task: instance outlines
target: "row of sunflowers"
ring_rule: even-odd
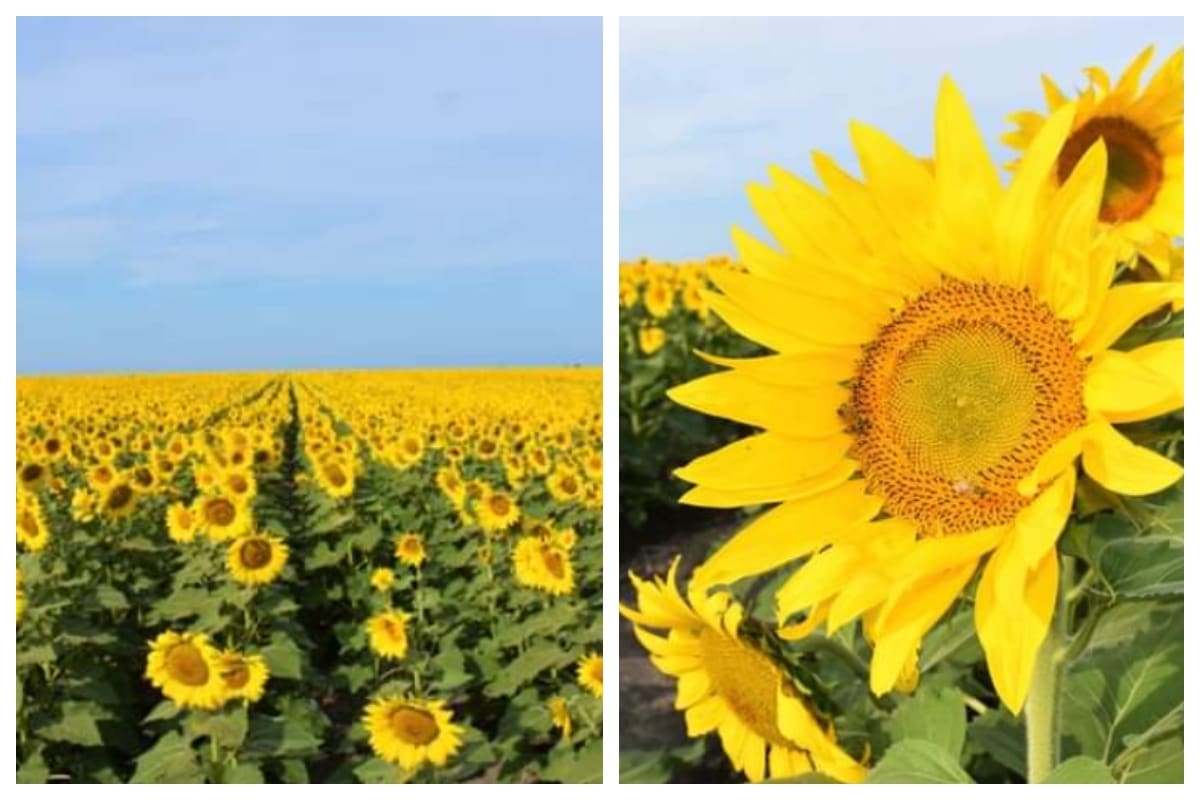
[[[30,379],[18,381],[18,776],[21,781],[232,782],[586,781],[600,778],[602,667],[600,614],[601,388],[598,370],[528,370]]]
[[[698,758],[723,765],[727,779],[833,782],[1181,782],[1183,778],[1183,51],[1168,56],[1144,84],[1154,51],[1148,48],[1115,80],[1096,67],[1074,98],[1045,78],[1046,113],[1020,112],[1006,141],[1021,152],[1005,182],[960,90],[946,77],[935,110],[933,158],[915,156],[877,128],[851,124],[861,178],[816,152],[811,183],[778,167],[748,194],[775,246],[736,230],[740,269],[706,268],[701,300],[764,354],[746,358],[703,356],[723,369],[672,387],[669,399],[702,414],[747,426],[747,435],[696,459],[679,458],[676,476],[692,485],[680,502],[705,509],[769,506],[696,565],[674,562],[664,575],[632,578],[634,599],[620,610],[654,665],[674,682],[689,737],[708,737],[708,752],[675,748],[622,754],[629,775],[667,781]],[[622,279],[622,302],[637,330],[652,330],[680,283],[641,267]],[[651,346],[622,350],[633,374]]]

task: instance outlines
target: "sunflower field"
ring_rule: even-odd
[[[686,486],[670,475],[681,459],[689,459],[731,441],[744,433],[746,428],[732,421],[702,416],[669,401],[665,390],[705,373],[707,365],[695,352],[748,355],[758,351],[735,334],[711,308],[709,270],[738,269],[727,256],[713,256],[702,261],[666,262],[645,258],[620,264],[620,405],[620,519],[623,538],[642,543],[655,537],[656,525],[679,515],[676,500]]]
[[[602,437],[598,368],[17,379],[17,778],[21,782],[242,783],[283,782],[592,782],[600,780],[602,719],[601,551]]]
[[[1044,78],[1045,112],[1017,112],[1005,141],[1018,155],[1006,168],[995,163],[966,99],[948,76],[937,93],[932,157],[910,153],[880,129],[853,122],[854,169],[814,152],[811,182],[775,166],[748,196],[772,243],[737,229],[738,268],[708,268],[708,306],[761,355],[722,350],[701,359],[719,367],[666,390],[670,402],[745,427],[735,440],[701,455],[668,453],[687,488],[679,502],[704,509],[745,509],[754,516],[699,557],[687,556],[632,579],[621,612],[671,696],[681,734],[701,742],[622,751],[622,781],[680,780],[911,783],[1175,783],[1183,781],[1183,319],[1183,50],[1158,63],[1148,47],[1118,77],[1090,67],[1085,87],[1071,95]]]

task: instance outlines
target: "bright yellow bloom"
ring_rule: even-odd
[[[551,717],[552,724],[562,731],[562,738],[565,740],[570,740],[572,732],[572,722],[568,705],[565,699],[560,696],[554,696],[547,702],[547,707]]]
[[[18,489],[16,519],[16,533],[18,542],[31,552],[37,552],[43,550],[48,544],[50,540],[50,530],[46,521],[41,504],[37,496],[31,492]]]
[[[407,623],[410,615],[394,610],[388,610],[378,613],[369,619],[367,625],[370,648],[375,653],[383,657],[399,660],[403,659],[408,651]]]
[[[150,645],[151,649],[147,661],[146,676],[166,697],[182,707],[212,710],[223,704],[226,698],[224,684],[219,675],[218,654],[205,635],[191,633],[179,634],[169,630],[160,634]]]
[[[197,532],[197,518],[192,508],[182,503],[172,503],[167,510],[167,523],[168,535],[173,541],[181,543],[188,543],[194,540]]]
[[[520,510],[514,499],[505,492],[496,490],[486,491],[475,505],[475,512],[480,527],[486,532],[499,535],[517,523],[520,517]]]
[[[248,655],[228,650],[220,653],[216,660],[216,669],[221,681],[226,699],[243,699],[251,703],[257,702],[262,697],[266,683],[269,677],[269,670],[262,656],[256,654]]]
[[[371,585],[378,591],[382,593],[389,592],[395,581],[395,573],[389,568],[377,568],[372,573],[370,580]]]
[[[72,492],[71,515],[74,520],[85,523],[94,519],[100,499],[95,492],[85,487],[81,487]]]
[[[574,572],[569,551],[540,537],[526,536],[519,539],[513,551],[514,571],[518,584],[542,590],[554,595],[563,595],[571,593],[574,588]]]
[[[655,326],[648,326],[638,329],[638,339],[639,347],[643,354],[649,356],[656,352],[662,347],[666,340],[666,333],[662,328]]]
[[[603,688],[603,660],[601,655],[589,653],[581,657],[577,665],[579,683],[584,689],[597,698],[602,698]]]
[[[196,518],[197,532],[203,533],[215,541],[223,541],[236,538],[251,530],[253,525],[253,516],[249,507],[240,504],[233,499],[220,494],[202,496],[196,500],[193,513]]]
[[[1076,110],[1069,135],[1061,145],[1050,177],[1058,187],[1064,185],[1094,141],[1104,141],[1107,151],[1106,179],[1098,217],[1114,231],[1122,246],[1117,256],[1124,260],[1139,254],[1153,264],[1164,279],[1170,274],[1170,248],[1175,238],[1183,235],[1184,159],[1184,55],[1182,47],[1166,60],[1143,88],[1141,78],[1155,54],[1152,45],[1141,52],[1130,64],[1114,86],[1105,70],[1095,67],[1085,70],[1090,83],[1075,100]],[[1048,118],[1036,112],[1018,112],[1011,117],[1018,129],[1005,136],[1005,143],[1027,152]],[[1067,98],[1049,77],[1042,76],[1047,105],[1051,113],[1069,104]]]
[[[869,685],[876,694],[892,690],[928,632],[987,560],[975,599],[976,627],[998,695],[1014,713],[1024,704],[1036,654],[1049,626],[1058,580],[1056,541],[1072,508],[1078,456],[1090,477],[1113,493],[1144,495],[1172,486],[1183,474],[1180,465],[1125,438],[1112,424],[1144,420],[1183,407],[1183,339],[1160,341],[1127,351],[1109,349],[1131,324],[1167,302],[1182,307],[1183,286],[1169,281],[1112,285],[1119,242],[1097,231],[1107,172],[1102,140],[1082,156],[1062,188],[1046,190],[1075,118],[1075,107],[1067,103],[1041,126],[1008,188],[1004,188],[963,98],[948,79],[937,103],[935,168],[930,170],[879,131],[857,123],[851,131],[865,180],[860,183],[821,154],[814,157],[824,191],[780,169],[772,169],[773,185],[751,187],[751,200],[781,249],[774,250],[740,231],[735,236],[749,273],[713,270],[712,308],[737,330],[779,354],[749,359],[708,358],[729,369],[670,391],[680,404],[765,430],[692,462],[676,474],[695,485],[682,501],[711,508],[781,503],[735,536],[697,572],[696,581],[711,588],[810,556],[775,595],[785,637],[792,616],[824,620],[830,632],[866,614],[876,635]]]
[[[418,534],[410,532],[402,535],[397,540],[395,546],[395,557],[406,565],[419,568],[425,560],[427,556],[422,537]]]
[[[379,758],[394,763],[411,772],[427,763],[443,767],[462,745],[463,728],[452,723],[452,716],[443,701],[411,698],[386,697],[373,700],[365,710],[364,722],[372,749]]]
[[[621,606],[620,613],[635,623],[635,633],[660,671],[679,679],[675,707],[684,712],[688,736],[697,737],[716,731],[733,766],[753,781],[818,772],[844,783],[862,782],[867,771],[839,747],[831,726],[823,723],[777,665],[769,657],[739,635],[743,609],[726,591],[707,595],[693,583],[686,600],[679,592],[676,581],[677,558],[664,580],[643,581],[630,575],[638,594],[638,608]],[[667,631],[666,637],[650,630]]]
[[[239,537],[230,544],[227,553],[227,566],[234,579],[243,585],[254,586],[272,582],[281,574],[287,562],[289,549],[282,539],[271,534],[249,533]]]

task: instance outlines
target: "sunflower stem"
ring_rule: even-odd
[[[1039,649],[1025,706],[1027,757],[1027,781],[1031,784],[1044,782],[1058,764],[1060,752],[1061,682],[1068,631],[1068,598],[1074,582],[1074,559],[1063,555],[1059,589],[1058,604],[1045,639]]]

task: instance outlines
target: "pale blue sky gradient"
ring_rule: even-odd
[[[17,372],[112,371],[600,362],[601,355],[601,23],[599,19],[22,19],[17,27]]]
[[[1041,73],[1048,73],[1065,89],[1083,86],[1082,67],[1096,65],[1119,71],[1147,44],[1157,44],[1156,65],[1183,43],[1183,20],[1172,18],[657,19],[626,19],[621,21],[621,153],[620,254],[625,260],[644,256],[679,260],[732,251],[729,229],[734,223],[761,234],[745,195],[745,184],[766,179],[766,166],[776,163],[808,179],[814,177],[809,152],[820,149],[857,174],[848,134],[850,119],[877,125],[916,153],[932,152],[933,109],[941,75],[950,74],[964,92],[998,162],[1010,161],[1014,153],[999,143],[1009,112],[1042,107]]]

